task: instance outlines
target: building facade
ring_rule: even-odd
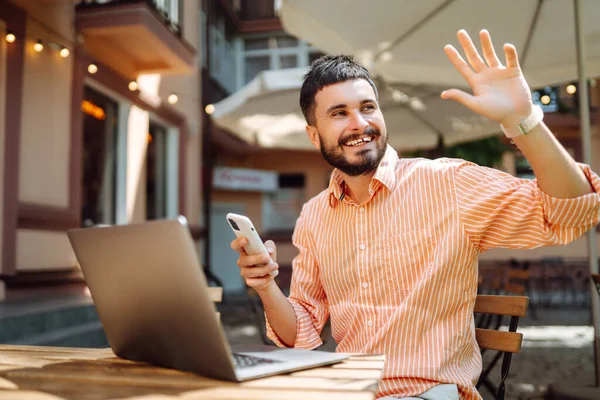
[[[0,249],[0,299],[6,286],[28,282],[56,283],[82,279],[65,231],[71,228],[101,224],[120,224],[185,215],[208,276],[228,292],[244,291],[235,253],[228,247],[234,236],[224,218],[229,211],[250,216],[264,240],[273,239],[278,245],[279,282],[284,288],[289,284],[292,260],[297,253],[290,239],[303,203],[327,187],[331,169],[318,152],[261,148],[215,126],[210,117],[212,105],[241,89],[261,71],[309,66],[322,53],[310,44],[287,34],[274,12],[274,0],[82,0],[13,0],[0,2]],[[586,258],[586,241],[584,237],[569,246],[539,249],[525,252],[494,250],[481,255],[482,262],[501,262],[513,258],[541,259],[545,257]],[[562,142],[580,162],[582,157],[578,117],[548,112],[545,119]],[[507,153],[502,168],[515,175],[528,176],[530,172],[517,152]],[[600,131],[594,107],[592,154],[600,154]],[[600,102],[600,87],[591,87],[592,106]],[[591,167],[600,172],[600,162],[596,156]]]
[[[192,0],[170,1],[32,1],[17,0],[0,2],[0,150],[0,262],[0,284],[3,294],[6,285],[28,282],[50,283],[82,279],[66,233],[71,228],[101,224],[118,224],[185,215],[196,238],[200,223],[201,77],[197,47],[200,39],[198,2]]]

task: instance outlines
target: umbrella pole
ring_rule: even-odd
[[[578,75],[579,83],[578,87],[580,110],[580,121],[582,140],[583,159],[584,163],[591,165],[592,160],[591,149],[591,136],[589,102],[589,94],[585,64],[586,56],[584,42],[582,22],[583,18],[583,11],[579,0],[574,0],[575,33],[576,43]],[[594,331],[594,337],[595,381],[596,387],[600,386],[600,299],[599,294],[590,278],[591,308]],[[596,246],[597,241],[595,228],[587,232],[588,244],[588,258],[590,274],[598,273],[598,262]]]

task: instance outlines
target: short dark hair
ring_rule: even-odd
[[[326,86],[350,80],[363,79],[369,83],[373,89],[377,100],[378,100],[378,92],[376,87],[368,70],[363,66],[354,60],[353,56],[347,55],[326,55],[319,58],[313,62],[308,72],[304,75],[300,95],[300,106],[306,120],[309,125],[314,125],[315,121],[315,97],[317,92]]]

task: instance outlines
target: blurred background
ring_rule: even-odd
[[[459,157],[530,180],[534,176],[522,154],[504,138],[498,126],[438,97],[442,90],[465,85],[442,53],[445,43],[457,45],[456,30],[465,27],[474,38],[482,27],[489,29],[500,55],[503,42],[515,43],[535,100],[545,111],[545,122],[576,160],[589,162],[595,171],[600,171],[600,128],[598,117],[600,62],[600,1],[582,1],[589,70],[584,85],[590,97],[582,104],[578,76],[573,2],[566,0],[491,1],[449,0],[354,2],[269,0],[1,0],[0,15],[0,343],[40,344],[101,347],[107,343],[66,234],[67,229],[104,224],[125,224],[185,215],[209,283],[223,288],[222,321],[230,339],[266,342],[260,305],[239,276],[236,253],[228,246],[234,237],[224,218],[228,212],[249,215],[264,240],[273,239],[277,244],[280,273],[277,280],[285,293],[289,288],[292,260],[297,252],[290,239],[303,203],[327,187],[332,169],[307,140],[298,101],[302,77],[312,61],[325,54],[350,53],[371,70],[378,85],[391,145],[404,157]],[[480,257],[481,292],[510,292],[510,267],[528,271],[523,290],[532,298],[529,316],[521,322],[525,349],[513,358],[506,398],[544,398],[550,384],[564,381],[576,386],[593,386],[595,381],[591,308],[598,295],[591,290],[587,238],[582,238],[567,246],[523,251],[491,250]],[[582,135],[581,111],[590,115],[590,137]],[[325,350],[336,346],[324,331]]]

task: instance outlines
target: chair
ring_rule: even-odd
[[[529,270],[530,262],[526,261],[515,265],[511,261],[511,267],[507,270],[506,277],[506,282],[504,288],[504,294],[525,296],[526,295],[531,298],[531,287],[530,283],[531,275]],[[532,318],[536,320],[538,319],[536,308],[531,300],[530,300],[528,305]]]
[[[568,300],[572,300],[576,303],[576,280],[570,267],[571,266],[566,265],[562,257],[546,257],[542,259],[542,266],[544,273],[546,288],[546,293],[548,297],[548,305],[553,306],[557,294],[559,295],[558,299],[560,305],[566,305]]]
[[[479,327],[476,328],[476,339],[482,352],[489,350],[498,352],[494,357],[492,361],[483,371],[476,385],[478,390],[483,384],[493,395],[495,399],[503,400],[505,395],[505,381],[508,375],[513,354],[520,352],[522,341],[522,334],[516,332],[517,330],[519,318],[526,315],[529,299],[527,296],[478,295],[476,301],[474,311],[477,314],[486,314],[499,316],[500,320],[504,316],[510,316],[509,331],[502,331],[498,330],[500,323],[494,324],[494,329]],[[501,357],[503,358],[501,370],[501,377],[500,382],[497,387],[490,381],[489,375],[495,365]]]
[[[592,274],[591,277],[592,281],[594,282],[599,294],[600,294],[600,274]]]
[[[223,295],[223,291],[222,287],[209,287],[208,290],[210,300],[214,303],[220,303],[222,300]],[[215,310],[215,315],[219,322],[221,321],[220,312]]]

